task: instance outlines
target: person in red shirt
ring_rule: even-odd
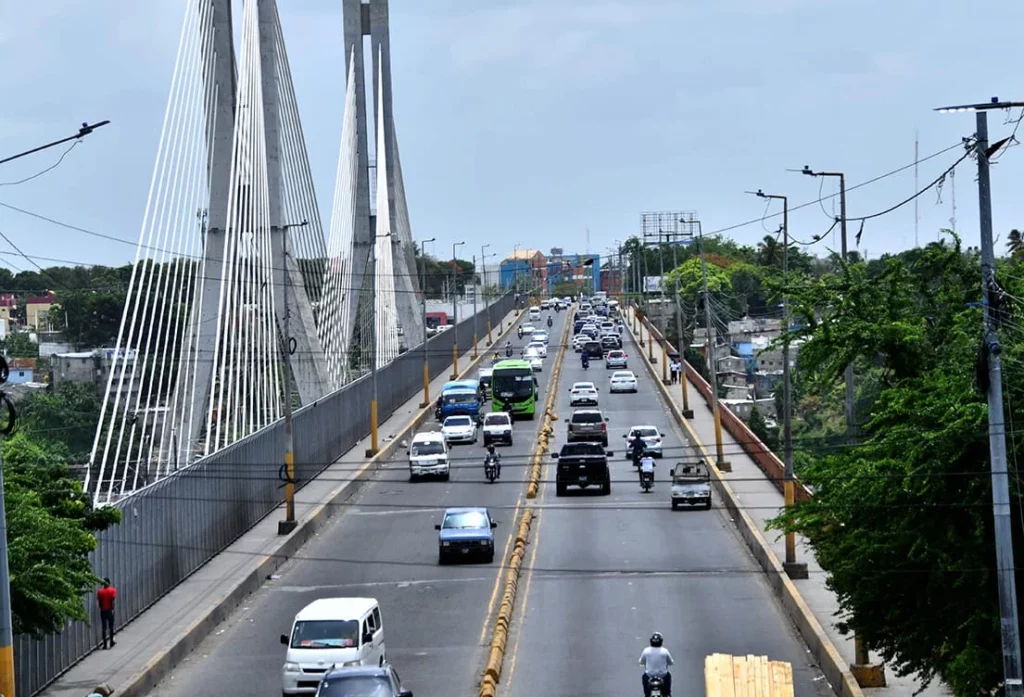
[[[100,610],[103,640],[103,648],[107,650],[108,646],[107,636],[109,630],[109,643],[111,647],[115,646],[114,635],[114,616],[115,600],[117,596],[116,589],[112,586],[109,578],[104,578],[101,588],[97,590],[96,596],[98,605]]]

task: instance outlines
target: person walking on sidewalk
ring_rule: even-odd
[[[103,641],[103,649],[108,649],[108,630],[109,632],[109,643],[111,648],[116,645],[114,638],[114,618],[115,600],[117,596],[116,589],[113,587],[109,578],[104,578],[101,588],[97,590],[96,596],[98,605],[100,610]]]
[[[681,366],[680,361],[673,359],[670,364],[671,380],[671,384],[675,384],[678,382],[680,374]]]

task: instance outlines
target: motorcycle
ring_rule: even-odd
[[[586,353],[582,354],[581,363],[583,369],[586,370],[589,368],[589,357]]]
[[[507,345],[506,348],[505,353],[506,357],[511,358],[513,354],[513,349],[511,345]]]
[[[490,483],[493,483],[497,477],[497,461],[489,455],[485,458],[484,467],[484,473]]]
[[[644,493],[649,493],[654,484],[654,476],[653,472],[649,473],[641,473],[641,486]]]
[[[553,325],[553,320],[551,316],[548,316],[547,321],[547,325],[550,329]]]
[[[522,339],[523,335],[523,330],[521,326],[519,326],[517,331],[519,340],[520,339]]]
[[[650,697],[665,697],[664,686],[664,681],[662,678],[653,676],[648,678],[648,684],[650,692]]]

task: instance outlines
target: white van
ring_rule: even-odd
[[[540,320],[541,316],[541,311],[540,307],[534,306],[529,308],[529,319],[532,321],[536,321]]]
[[[281,635],[281,643],[288,647],[283,668],[283,695],[314,695],[324,673],[333,666],[339,667],[363,665],[378,666],[385,664],[386,654],[381,615],[377,599],[372,598],[351,597],[347,598],[322,598],[304,607],[295,617],[290,635]]]
[[[425,475],[437,475],[446,481],[450,476],[449,449],[442,433],[435,431],[417,433],[413,438],[408,451],[410,474],[410,480]]]

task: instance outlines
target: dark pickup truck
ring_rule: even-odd
[[[601,486],[601,495],[609,495],[611,491],[611,480],[608,459],[613,453],[604,449],[600,443],[579,442],[563,444],[560,453],[552,453],[552,458],[557,459],[556,482],[556,496],[564,496],[569,485],[585,489],[590,486]]]

